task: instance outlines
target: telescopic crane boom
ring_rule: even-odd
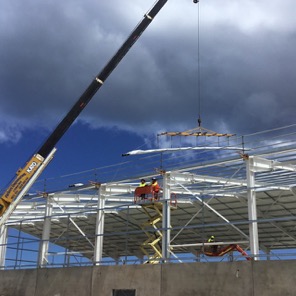
[[[109,76],[126,54],[152,21],[168,0],[158,0],[151,9],[145,14],[143,19],[136,27],[112,58],[90,84],[81,96],[47,139],[41,147],[27,162],[24,167],[18,170],[15,177],[0,198],[0,224],[1,226],[9,217],[9,215],[3,216],[5,212],[13,210],[20,201],[23,196],[30,188],[33,179],[35,180],[52,158],[55,151],[55,146],[64,134],[87,105]]]

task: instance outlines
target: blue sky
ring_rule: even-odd
[[[198,109],[198,88],[200,86],[202,125],[215,131],[243,134],[294,123],[294,116],[296,85],[293,80],[296,75],[295,58],[296,38],[295,1],[289,0],[280,3],[275,0],[250,1],[234,0],[201,0],[197,6],[190,0],[169,0],[165,6],[93,99],[74,124],[58,144],[55,158],[43,174],[44,178],[76,172],[123,161],[121,154],[139,147],[151,148],[156,146],[156,134],[162,131],[191,129],[197,125]],[[16,171],[38,148],[124,41],[143,15],[152,5],[154,1],[131,0],[87,1],[27,0],[2,0],[0,6],[0,41],[0,188],[4,188]],[[198,56],[198,8],[200,17],[200,85],[197,82]]]

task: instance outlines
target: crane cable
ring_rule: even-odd
[[[201,86],[200,79],[200,6],[198,1],[197,18],[197,44],[197,78],[198,96],[198,125],[200,128],[201,124],[201,95],[200,84]]]

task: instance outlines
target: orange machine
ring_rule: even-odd
[[[210,256],[214,257],[223,256],[227,253],[234,251],[238,251],[239,252],[244,256],[246,257],[246,260],[252,260],[248,255],[239,245],[235,244],[231,244],[229,245],[224,247],[218,246],[217,250],[213,251],[212,246],[208,246],[205,248],[204,248],[203,252],[206,256]]]

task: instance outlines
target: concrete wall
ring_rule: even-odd
[[[252,296],[263,296],[296,295],[296,261],[266,261],[258,262],[242,261],[240,262],[202,263],[147,265],[81,267],[58,269],[18,270],[0,271],[0,296],[108,296],[112,296],[113,289],[136,289],[136,296],[217,296],[231,295]]]

